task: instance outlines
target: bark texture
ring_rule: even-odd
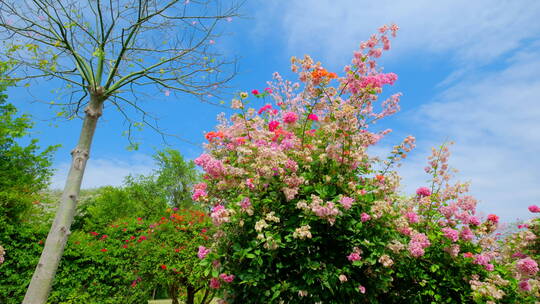
[[[39,261],[31,281],[24,298],[23,304],[46,304],[54,278],[68,238],[76,209],[82,181],[87,161],[89,157],[91,145],[99,117],[102,115],[103,103],[103,89],[100,87],[96,90],[91,91],[90,97],[90,102],[85,110],[85,116],[78,143],[76,147],[71,153],[72,157],[72,161],[64,189],[54,221],[49,232]]]

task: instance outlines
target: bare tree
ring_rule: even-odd
[[[69,98],[59,104],[68,117],[84,116],[78,144],[72,152],[72,162],[58,209],[43,250],[23,303],[46,303],[69,234],[94,133],[105,104],[113,105],[130,123],[130,127],[145,124],[156,127],[136,98],[150,86],[166,95],[177,92],[191,94],[203,99],[231,78],[234,72],[222,73],[224,66],[230,64],[211,51],[218,24],[236,17],[240,3],[236,2],[215,0],[7,0],[0,0],[0,36],[4,38],[5,51],[2,55],[19,63],[17,79],[61,79],[69,93]],[[129,108],[142,115],[138,122],[127,112]]]

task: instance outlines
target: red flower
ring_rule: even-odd
[[[208,141],[212,142],[214,138],[223,138],[224,136],[223,132],[219,131],[220,132],[209,131],[211,132],[206,133],[205,137]]]
[[[265,92],[269,93],[270,95],[273,91],[271,88],[267,87],[266,89],[265,87]]]
[[[258,110],[258,114],[260,115],[264,112],[273,108],[272,107],[270,104],[266,104],[266,105],[262,107]]]
[[[108,250],[104,248],[99,251],[103,252],[107,252]]]
[[[128,245],[124,244],[123,247],[124,248],[128,248]]]
[[[89,233],[95,236],[98,236],[100,234],[96,232],[91,232]]]
[[[161,269],[166,270],[167,268],[167,266],[163,264],[159,267],[161,267]]]
[[[138,221],[142,221],[142,218],[140,217],[137,218]]]
[[[254,89],[254,91],[253,89],[251,93],[254,95],[259,95],[260,94],[258,90]]]
[[[383,175],[377,175],[376,178],[379,182],[383,182],[385,178],[384,177]]]
[[[489,214],[488,217],[488,221],[489,221],[495,224],[499,222],[499,217],[497,215],[493,214]]]
[[[473,256],[474,255],[470,252],[467,252],[462,255],[467,258],[472,258]]]
[[[102,235],[101,239],[103,240],[107,238],[109,236],[105,235]]]
[[[278,127],[280,123],[277,121],[271,121],[269,124],[269,131],[274,132]]]

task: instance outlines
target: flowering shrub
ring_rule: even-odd
[[[200,298],[206,297],[206,303],[211,299],[211,291],[207,287],[207,280],[199,264],[197,253],[199,246],[208,246],[211,224],[203,212],[192,210],[169,210],[158,221],[139,217],[121,220],[99,230],[86,233],[77,232],[70,238],[65,257],[65,267],[61,267],[49,301],[52,303],[63,302],[72,292],[77,302],[92,303],[145,303],[156,290],[165,290],[165,294],[177,304],[180,297],[187,303],[193,304],[195,296],[200,291]]]
[[[493,234],[498,224],[498,217],[491,214],[485,221],[476,216],[476,200],[467,194],[468,184],[451,184],[448,163],[449,152],[446,144],[434,150],[425,171],[431,176],[431,183],[419,188],[413,196],[398,195],[399,177],[392,169],[414,146],[414,137],[408,137],[384,160],[369,156],[367,150],[391,130],[375,132],[370,126],[375,122],[398,111],[400,94],[395,94],[378,104],[378,99],[385,86],[394,84],[398,77],[393,73],[382,73],[375,61],[390,45],[390,36],[395,36],[397,25],[383,27],[355,52],[351,65],[345,67],[343,77],[328,71],[307,56],[302,59],[292,58],[292,70],[298,73],[302,85],[284,81],[277,73],[264,94],[252,92],[263,104],[259,109],[249,108],[249,94],[241,93],[231,104],[239,112],[228,119],[222,116],[216,130],[207,134],[206,152],[194,160],[205,172],[205,182],[195,185],[193,199],[210,206],[212,223],[218,228],[213,247],[198,250],[202,265],[212,270],[213,276],[208,282],[210,288],[221,290],[224,300],[230,303],[268,303],[281,301],[288,303],[459,303],[494,301],[529,303],[532,297],[517,292],[518,279],[508,275],[508,269],[497,261],[496,241]],[[537,269],[528,261],[519,266],[530,276]]]

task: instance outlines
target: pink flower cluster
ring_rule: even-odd
[[[431,245],[430,241],[429,240],[425,234],[421,233],[416,233],[411,239],[408,245],[408,250],[413,257],[418,257],[423,256],[425,252],[425,248],[426,248]]]
[[[487,254],[476,254],[478,255],[474,255],[474,258],[473,263],[475,264],[484,266],[485,269],[489,271],[493,271],[494,269],[494,265],[490,263],[491,259],[491,257]]]
[[[224,273],[220,274],[219,276],[223,281],[227,283],[231,283],[234,279],[235,276],[231,274],[229,275],[228,275]]]
[[[207,196],[207,191],[206,193],[207,185],[205,182],[194,185],[194,192],[192,196],[192,199],[195,201],[200,201],[200,199]]]
[[[326,204],[322,204],[318,202],[315,202],[310,205],[312,213],[313,212],[317,216],[321,218],[327,219],[329,223],[333,224],[335,222],[336,218],[339,214],[340,213],[336,205],[332,202],[327,202]]]
[[[528,210],[533,213],[540,213],[540,207],[536,205],[532,205],[528,207]]]
[[[451,228],[446,227],[441,229],[441,230],[444,234],[444,236],[453,242],[454,242],[458,241],[459,237],[459,231]]]
[[[429,188],[425,187],[421,187],[416,190],[416,194],[420,197],[426,197],[431,195],[431,190]]]
[[[521,273],[524,275],[529,275],[531,276],[536,274],[539,270],[538,263],[529,257],[526,258],[520,259],[516,264],[516,269]]]
[[[407,212],[405,215],[405,216],[409,222],[410,223],[417,223],[419,222],[419,218],[417,214],[414,212]]]
[[[370,220],[371,218],[371,216],[370,215],[366,213],[362,213],[360,219],[361,217],[361,221],[364,222],[366,222]]]
[[[343,207],[343,208],[347,210],[351,208],[354,201],[354,199],[346,196],[344,196],[340,199],[340,203]]]
[[[199,259],[203,259],[210,253],[210,249],[209,249],[204,246],[199,246],[198,250],[198,254],[197,255]]]
[[[220,160],[217,160],[208,154],[204,153],[194,160],[195,164],[202,167],[204,171],[210,175],[212,177],[217,178],[223,175],[225,171],[223,164]]]
[[[229,214],[228,210],[222,205],[218,205],[214,207],[213,206],[212,211],[210,216],[212,219],[212,221],[214,225],[219,226],[224,223],[230,221]]]
[[[286,123],[291,124],[295,123],[298,119],[298,117],[296,113],[292,112],[286,112],[283,117],[283,121]]]
[[[347,256],[347,259],[352,262],[357,261],[361,259],[360,253],[356,251],[351,253]]]

